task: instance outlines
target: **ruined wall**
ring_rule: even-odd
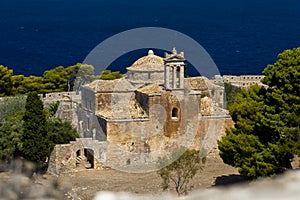
[[[77,114],[77,109],[81,101],[81,93],[71,92],[61,92],[59,93],[50,93],[42,95],[43,99],[44,107],[48,107],[50,104],[58,102],[60,103],[57,111],[55,115],[57,117],[65,121],[69,121],[71,124],[73,128],[77,128],[78,117]]]
[[[263,86],[265,85],[261,83],[261,79],[265,77],[262,75],[244,75],[238,76],[228,75],[224,75],[222,78],[222,80],[226,83],[230,83],[235,86],[246,88],[250,87],[252,85],[257,84]]]
[[[106,155],[107,147],[106,142],[101,142],[95,141],[90,138],[81,138],[75,140],[77,141],[72,141],[68,144],[64,144],[56,145],[51,153],[49,162],[48,173],[55,174],[65,173],[70,172],[77,170],[85,169],[85,166],[80,166],[81,163],[84,157],[85,158],[85,162],[89,162],[90,165],[88,167],[97,169],[101,169],[103,167],[102,163],[105,163],[106,159]]]
[[[143,171],[146,164],[148,171],[157,169],[157,161],[159,157],[171,156],[173,152],[181,146],[198,149],[206,153],[210,151],[216,143],[216,139],[224,130],[224,118],[209,118],[210,116],[203,116],[199,110],[205,110],[200,93],[193,94],[182,90],[177,91],[168,91],[158,94],[153,94],[121,93],[118,98],[121,99],[122,95],[137,95],[129,98],[135,97],[144,107],[148,107],[149,118],[144,118],[136,119],[132,118],[122,119],[107,119],[97,116],[88,110],[80,109],[78,111],[79,121],[78,126],[81,131],[83,137],[91,137],[81,139],[81,144],[77,142],[65,145],[57,145],[52,153],[50,170],[54,173],[76,170],[76,156],[79,149],[90,148],[97,159],[98,164],[94,165],[101,165],[112,167],[116,169],[127,170],[141,168]],[[103,98],[103,102],[109,103],[111,99],[109,95],[107,99]],[[90,142],[83,145],[82,140],[86,139]],[[128,106],[128,104],[120,104],[117,106]],[[177,108],[177,114],[174,114],[174,108]],[[211,110],[208,104],[206,109]],[[110,94],[105,92],[104,96]],[[106,141],[101,143],[98,141]],[[204,99],[211,99],[207,97]]]
[[[42,98],[45,106],[47,106],[52,103],[54,103],[58,101],[60,102],[61,101],[66,97],[72,98],[71,99],[76,101],[80,99],[81,98],[81,94],[79,92],[78,94],[75,92],[57,92],[55,93],[49,93],[45,94],[41,95],[43,94],[40,95]]]
[[[175,150],[182,146],[193,149],[197,149],[200,150],[202,156],[207,156],[210,152],[210,156],[216,156],[218,153],[217,142],[225,133],[225,128],[233,125],[231,119],[229,118],[214,116],[199,116],[198,121],[192,125],[187,125],[185,130],[181,126],[182,133],[172,137],[168,137],[163,134],[165,123],[155,118],[150,118],[149,121],[123,121],[107,122],[108,133],[107,159],[105,165],[116,169],[125,170],[139,170],[156,170],[159,157],[170,157]],[[148,169],[143,169],[143,166]]]
[[[181,146],[192,148],[200,149],[201,141],[205,139],[214,139],[208,138],[206,133],[212,132],[214,136],[218,135],[223,129],[223,118],[214,120],[206,118],[201,118],[200,112],[201,106],[201,100],[200,95],[189,94],[181,90],[179,91],[167,91],[160,94],[147,95],[140,93],[137,97],[140,101],[144,101],[145,106],[149,107],[149,118],[145,119],[108,120],[106,125],[108,146],[107,159],[107,165],[119,168],[129,168],[135,166],[141,166],[147,164],[147,167],[153,168],[157,167],[157,161],[159,157],[171,156],[173,152]],[[211,105],[206,105],[208,110],[211,110]],[[215,122],[219,126],[211,128]],[[174,114],[174,108],[177,108],[177,114]],[[210,143],[209,148],[211,149],[214,144]]]

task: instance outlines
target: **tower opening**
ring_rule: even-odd
[[[172,118],[173,120],[177,120],[179,115],[179,111],[178,108],[174,107],[172,110]]]

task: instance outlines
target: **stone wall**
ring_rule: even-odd
[[[79,170],[87,168],[92,168],[99,169],[103,167],[101,162],[105,162],[106,158],[106,151],[107,146],[106,142],[101,142],[94,140],[90,138],[80,138],[75,141],[72,141],[68,144],[64,144],[56,145],[51,154],[49,162],[48,173],[57,174],[71,172],[75,170]],[[83,159],[86,159],[84,164],[89,166],[79,166]]]
[[[60,102],[59,107],[55,116],[65,121],[69,121],[73,127],[77,129],[78,118],[77,111],[79,106],[81,102],[81,93],[71,92],[62,92],[58,93],[50,93],[42,95],[39,95],[43,98],[44,107],[48,107],[48,106],[53,103]]]
[[[91,112],[95,113],[96,110],[95,93],[94,91],[88,88],[84,88],[83,90],[82,88],[81,94],[82,92],[81,98],[82,96],[81,103],[81,107],[85,110],[87,110]]]
[[[163,84],[164,76],[164,72],[162,71],[153,71],[149,72],[135,71],[128,71],[127,74],[127,78],[131,83],[136,84],[154,83],[157,84]]]
[[[265,85],[261,83],[261,79],[265,77],[262,75],[244,75],[238,76],[228,75],[224,75],[223,77],[222,75],[222,80],[226,83],[230,83],[235,86],[240,87],[247,88],[251,86],[252,85],[257,84],[263,86]]]
[[[92,138],[99,141],[105,141],[107,140],[106,135],[106,121],[101,118],[97,116],[93,113],[89,111],[80,108],[77,110],[78,120],[77,129],[80,136],[86,138],[84,137]]]
[[[60,101],[64,100],[65,97],[70,98],[74,101],[76,101],[80,100],[81,96],[81,93],[71,92],[58,92],[54,93],[49,93],[41,95],[40,96],[42,97],[43,101],[46,106],[50,104],[50,103],[54,103],[58,101],[60,102]]]
[[[221,138],[225,133],[225,128],[229,127],[233,125],[231,118],[227,116],[199,116],[198,121],[181,127],[176,136],[174,134],[172,137],[163,134],[165,124],[164,122],[154,117],[149,119],[149,121],[139,121],[135,120],[129,121],[111,121],[107,122],[108,135],[107,158],[105,165],[122,170],[137,170],[136,168],[146,170],[143,166],[147,168],[150,171],[157,168],[157,162],[159,157],[167,157],[171,156],[173,152],[181,146],[184,146],[188,148],[201,150],[201,156],[206,156],[212,152],[211,156],[217,156],[218,152],[217,147],[217,140]]]
[[[146,164],[151,168],[157,167],[157,161],[159,157],[169,156],[177,149],[181,146],[190,147],[200,149],[202,139],[212,139],[205,137],[206,133],[213,131],[209,125],[213,124],[212,119],[198,118],[202,115],[210,116],[213,110],[211,98],[207,97],[201,98],[201,91],[207,91],[206,86],[196,93],[189,90],[177,90],[169,91],[161,90],[159,86],[155,87],[148,86],[149,88],[132,92],[100,92],[96,94],[97,99],[97,105],[98,117],[91,111],[87,109],[80,109],[79,114],[79,129],[83,137],[90,137],[96,140],[103,140],[107,141],[107,159],[104,165],[116,168],[122,168],[141,167]],[[132,111],[146,112],[146,117],[132,117],[139,116]],[[222,127],[212,134],[216,135]],[[206,151],[209,151],[212,147],[208,148],[206,145]],[[216,119],[221,122],[225,119]],[[131,102],[137,102],[131,106]],[[128,115],[124,109],[127,109]]]

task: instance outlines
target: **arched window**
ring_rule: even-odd
[[[174,107],[172,110],[172,119],[177,120],[179,115],[179,111],[178,108]]]

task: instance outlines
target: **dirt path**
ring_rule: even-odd
[[[162,192],[161,185],[161,178],[155,172],[140,174],[135,174],[122,172],[111,169],[99,170],[95,170],[91,169],[77,172],[60,175],[58,178],[60,183],[67,185],[68,188],[71,188],[65,198],[82,199],[92,199],[97,191],[102,191],[127,192],[143,194],[156,194]],[[237,168],[236,169],[223,163],[219,157],[208,157],[204,170],[196,175],[192,182],[194,189],[208,188],[215,184],[216,179],[218,184],[225,184],[239,179]]]

